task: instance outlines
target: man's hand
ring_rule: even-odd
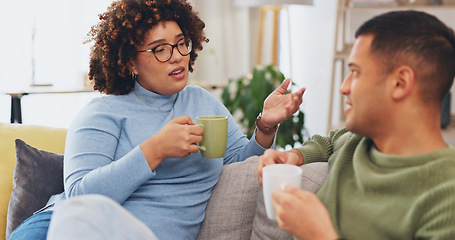
[[[299,189],[289,185],[286,185],[283,190],[278,190],[272,193],[273,202],[278,226],[282,229],[294,235],[300,240],[307,239],[311,240],[318,239],[337,239],[338,237],[331,221],[329,213],[321,201],[313,193]]]
[[[299,151],[294,149],[292,150],[283,152],[271,149],[268,149],[258,159],[258,163],[257,168],[259,182],[260,182],[262,186],[262,171],[265,166],[273,164],[289,164],[296,165],[298,166],[303,165],[304,161],[303,157]]]

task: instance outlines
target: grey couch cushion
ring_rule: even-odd
[[[257,205],[256,212],[253,223],[253,227],[251,237],[250,239],[255,240],[273,239],[280,240],[289,240],[292,236],[288,233],[278,228],[276,221],[268,219],[266,213],[264,202],[263,193],[261,188],[257,196]],[[302,166],[302,188],[308,191],[315,192],[322,184],[326,178],[329,169],[327,163],[321,163],[313,163],[307,164]]]
[[[20,139],[15,139],[16,157],[16,161],[13,176],[13,188],[8,207],[6,233],[6,237],[24,220],[32,215],[36,211],[45,206],[50,196],[64,191],[63,184],[63,155],[42,151],[28,145]]]
[[[262,189],[257,178],[257,157],[251,157],[243,162],[231,164],[224,167],[220,178],[213,190],[206,209],[205,219],[202,223],[198,238],[198,240],[219,239],[235,239],[244,240],[248,239],[261,240],[289,240],[292,236],[278,227],[275,221],[269,220],[266,215]],[[324,181],[328,172],[328,163],[312,163],[307,165],[302,166],[303,171],[302,188],[313,192],[317,190]]]
[[[208,202],[205,215],[205,219],[202,224],[198,237],[199,240],[212,239],[222,240],[225,239],[249,239],[252,229],[253,218],[255,214],[256,206],[256,200],[258,193],[261,188],[257,177],[257,157],[251,157],[242,162],[232,164],[224,166],[219,180],[212,191],[212,195]]]

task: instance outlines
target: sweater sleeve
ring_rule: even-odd
[[[333,130],[329,132],[328,136],[324,137],[319,135],[314,135],[311,140],[304,142],[301,147],[297,148],[301,153],[304,158],[304,164],[315,162],[328,162],[333,153],[341,147],[351,134],[350,132],[343,128],[344,129]]]
[[[430,191],[428,191],[420,197],[416,199],[415,210],[415,216],[409,216],[417,221],[415,225],[416,229],[414,239],[455,239],[455,229],[454,225],[455,221],[455,201],[452,199],[455,194],[455,180],[452,179],[441,184]]]
[[[121,132],[121,118],[116,116],[106,103],[99,99],[95,99],[76,117],[69,129],[67,137],[64,160],[64,185],[67,198],[74,196],[85,194],[99,194],[107,196],[120,203],[126,200],[141,184],[154,175],[150,169],[141,150],[138,146],[134,148],[128,153],[116,160],[115,154]]]

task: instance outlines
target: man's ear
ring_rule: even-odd
[[[415,87],[415,74],[414,70],[410,67],[406,65],[402,65],[394,70],[392,74],[393,78],[392,87],[392,98],[396,100],[402,99],[409,95],[414,87]]]

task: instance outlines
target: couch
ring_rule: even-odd
[[[63,190],[63,178],[62,173],[64,145],[66,134],[66,129],[27,125],[0,123],[0,239],[9,234],[14,228],[35,211],[44,206],[49,196]],[[261,187],[257,179],[256,167],[257,163],[257,157],[252,157],[244,161],[224,166],[220,179],[214,188],[206,209],[206,215],[201,227],[198,239],[271,239],[278,240],[291,238],[290,234],[278,228],[276,222],[269,220],[266,216]],[[315,163],[303,167],[304,177],[302,181],[303,188],[313,192],[322,184],[328,171],[327,164]]]

